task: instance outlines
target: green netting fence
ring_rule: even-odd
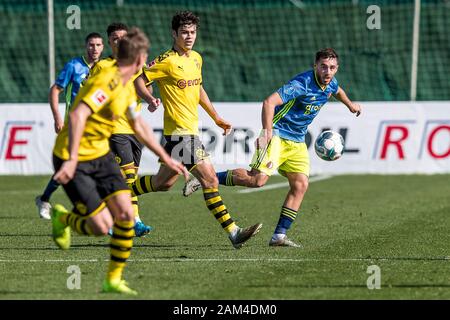
[[[353,99],[363,101],[375,100],[388,101],[410,100],[410,90],[413,32],[414,0],[374,1],[343,0],[339,1],[262,0],[258,1],[216,0],[164,0],[70,1],[54,0],[54,16],[56,72],[60,70],[66,61],[84,53],[84,36],[93,31],[100,32],[106,41],[106,27],[110,22],[119,21],[142,28],[149,36],[152,43],[150,58],[154,57],[171,47],[170,23],[172,15],[179,10],[189,9],[200,15],[201,23],[195,49],[202,54],[204,61],[203,75],[205,87],[213,101],[260,101],[297,73],[312,67],[314,52],[323,47],[334,47],[341,56],[340,70],[337,77],[342,87],[347,90]],[[47,102],[49,82],[47,0],[0,0],[0,29],[2,33],[0,44],[0,102]],[[417,100],[450,100],[450,1],[422,1],[420,20]],[[381,29],[367,29],[367,20],[370,15],[366,12],[368,5],[378,5],[381,11]],[[66,11],[69,5],[78,5],[81,13],[81,29],[67,29],[66,22],[70,15]],[[105,45],[104,57],[111,51]]]

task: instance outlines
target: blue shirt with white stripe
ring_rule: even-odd
[[[276,106],[273,121],[273,134],[285,139],[297,142],[304,142],[307,131],[307,127],[311,123],[318,113],[323,105],[329,100],[331,96],[337,93],[338,89],[338,81],[334,77],[327,86],[320,85],[313,69],[297,75],[287,83],[277,90],[284,104]]]
[[[67,62],[59,74],[55,82],[56,85],[61,88],[65,90],[66,110],[66,117],[71,106],[83,83],[88,77],[90,70],[89,64],[88,64],[83,56],[77,57]]]

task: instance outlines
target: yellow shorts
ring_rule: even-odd
[[[306,144],[284,139],[277,136],[273,136],[270,142],[265,148],[256,150],[253,157],[250,167],[258,170],[270,176],[278,169],[278,172],[283,175],[286,173],[302,173],[309,177],[310,164],[309,159],[309,155]]]

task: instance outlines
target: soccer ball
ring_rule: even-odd
[[[338,133],[333,131],[323,131],[318,137],[315,141],[314,145],[316,154],[322,159],[328,161],[333,161],[339,159],[342,155],[344,151],[344,140],[342,136]]]

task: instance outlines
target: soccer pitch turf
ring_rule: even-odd
[[[259,234],[240,250],[234,250],[226,235],[205,207],[201,191],[185,199],[181,194],[181,181],[170,192],[145,195],[140,198],[142,219],[155,228],[147,237],[135,239],[133,251],[124,276],[132,288],[139,292],[137,299],[334,299],[450,299],[450,175],[413,175],[401,176],[351,175],[334,177],[311,183],[298,217],[289,234],[292,239],[303,244],[304,249],[268,247],[268,242],[276,224],[287,187],[249,193],[238,193],[242,188],[221,187],[221,194],[233,218],[243,227],[262,221],[263,227]],[[2,176],[0,187],[0,272],[2,279],[0,286],[0,299],[127,299],[125,296],[99,293],[109,257],[108,237],[93,238],[73,235],[71,249],[64,252],[56,248],[51,238],[51,223],[38,218],[33,198],[44,189],[49,176],[27,177]],[[67,267],[77,265],[81,271],[81,289],[69,290],[66,285],[68,277]],[[369,290],[367,268],[376,264],[381,270],[381,289]],[[69,207],[69,202],[61,189],[51,199]],[[285,181],[282,177],[271,177],[269,185]]]

